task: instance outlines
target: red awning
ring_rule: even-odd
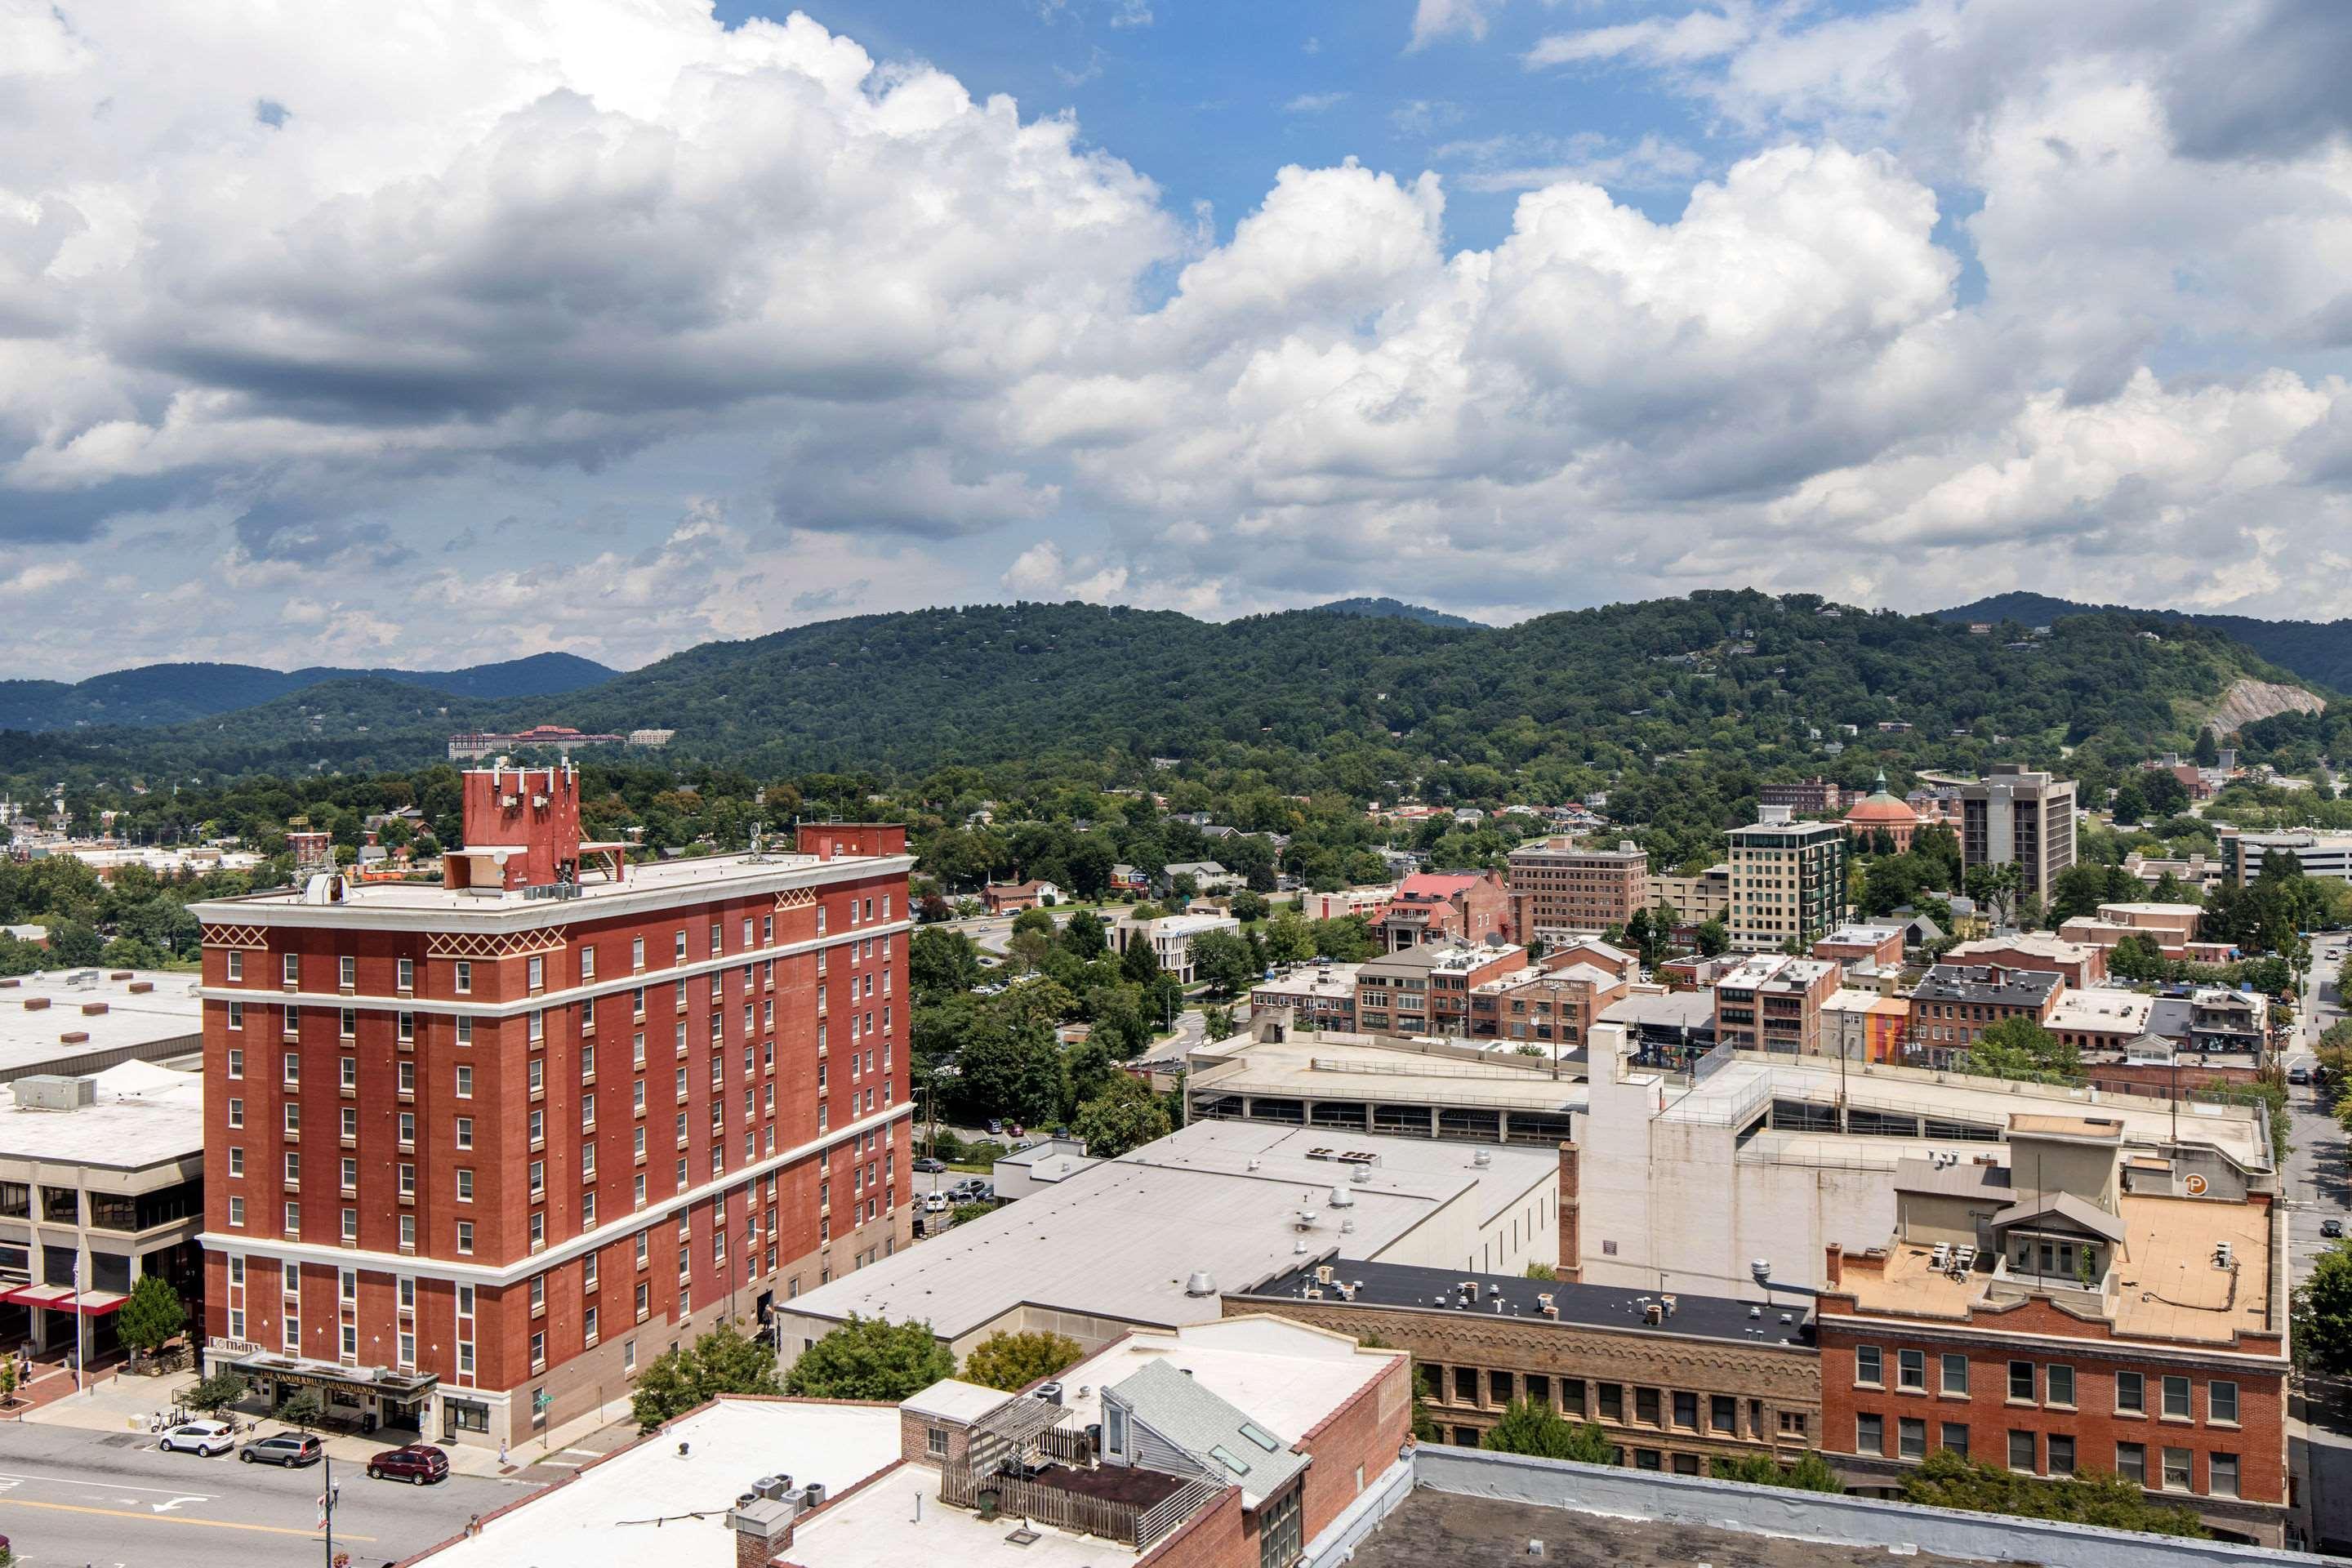
[[[125,1299],[124,1295],[110,1291],[82,1291],[78,1297],[70,1287],[55,1285],[27,1285],[16,1287],[0,1293],[0,1300],[51,1310],[75,1312],[90,1318],[118,1311]]]

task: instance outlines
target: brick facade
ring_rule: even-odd
[[[413,1411],[431,1436],[512,1441],[624,1394],[633,1369],[727,1315],[751,1320],[788,1297],[907,1242],[912,1212],[900,1203],[908,1157],[903,828],[829,827],[803,832],[804,860],[716,858],[566,898],[387,887],[329,902],[271,895],[202,905],[207,1126],[206,1328],[215,1356],[249,1347],[343,1368],[397,1367],[437,1376],[436,1409]],[[468,774],[469,845],[525,843],[501,868],[478,852],[459,879],[551,889],[557,863],[598,847],[540,838],[572,832],[567,772],[505,773],[551,805],[520,828],[482,815],[490,773]]]

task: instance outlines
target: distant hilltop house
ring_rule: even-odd
[[[452,735],[447,742],[447,757],[453,761],[476,760],[529,748],[551,748],[567,756],[572,749],[585,746],[623,744],[648,748],[665,747],[675,735],[674,729],[636,729],[625,735],[607,733],[587,733],[564,725],[542,724],[514,733],[465,732]]]

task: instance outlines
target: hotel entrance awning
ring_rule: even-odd
[[[264,1352],[241,1357],[227,1363],[230,1370],[247,1377],[269,1379],[288,1386],[310,1386],[404,1403],[428,1396],[437,1385],[437,1374],[344,1365],[290,1355]]]

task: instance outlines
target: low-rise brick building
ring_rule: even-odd
[[[2269,1192],[2250,1190],[2223,1162],[2126,1152],[2120,1121],[2098,1116],[2019,1115],[2011,1119],[2009,1162],[1906,1160],[1896,1170],[1897,1226],[1887,1245],[1857,1253],[1831,1243],[1818,1314],[1825,1452],[1857,1487],[1889,1489],[1939,1447],[2044,1479],[2096,1471],[2122,1474],[2160,1501],[2188,1505],[2218,1534],[2270,1546],[2284,1543],[2289,1504],[2285,1436],[2288,1310],[2283,1218]]]
[[[1531,964],[1475,985],[1470,993],[1470,1033],[1473,1037],[1498,1039],[1530,1046],[1548,1052],[1580,1047],[1599,1012],[1625,994],[1626,982],[1591,964],[1571,963],[1559,969]]]
[[[1423,1404],[1444,1442],[1474,1447],[1513,1400],[1528,1399],[1572,1420],[1598,1423],[1632,1467],[1700,1475],[1711,1458],[1761,1454],[1787,1463],[1813,1444],[1821,1430],[1818,1361],[1808,1312],[1801,1303],[1749,1301],[1402,1265],[1339,1262],[1312,1264],[1225,1298],[1227,1312],[1277,1314],[1412,1352]]]
[[[1582,846],[1573,837],[1560,836],[1533,841],[1513,851],[1507,858],[1512,934],[1519,941],[1557,941],[1578,934],[1596,935],[1626,926],[1635,912],[1650,906],[1647,853],[1627,839],[1609,847]]]
[[[1514,938],[1509,894],[1501,876],[1492,871],[1418,872],[1404,878],[1386,904],[1371,918],[1375,934],[1388,952],[1398,952],[1421,944],[1451,940],[1472,942]]]
[[[1811,1056],[1822,1052],[1822,1008],[1842,983],[1843,967],[1834,960],[1801,959],[1761,952],[1748,957],[1717,980],[1714,988],[1716,1038],[1742,1049]]]
[[[1948,1056],[1970,1049],[1987,1028],[2011,1017],[2025,1017],[2046,1026],[2064,985],[2060,976],[2050,971],[1937,963],[1911,992],[1914,1045],[1934,1056]]]
[[[1511,944],[1435,942],[1413,944],[1363,963],[1357,970],[1356,1022],[1362,1032],[1404,1036],[1440,1035],[1468,1036],[1471,1032],[1471,992],[1478,985],[1525,966],[1525,950]]]

